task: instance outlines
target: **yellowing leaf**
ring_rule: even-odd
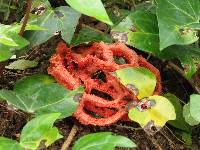
[[[156,78],[154,74],[150,71],[147,69],[142,67],[138,68],[134,68],[131,67],[122,69],[116,71],[116,75],[125,86],[129,84],[130,85],[134,85],[139,91],[138,99],[139,97],[139,99],[150,96],[153,94],[156,84]]]
[[[164,97],[155,95],[156,96],[150,96],[149,99],[151,100],[155,100],[156,104],[157,105],[153,106],[145,111],[141,111],[136,107],[130,110],[128,115],[130,119],[134,121],[139,123],[142,127],[144,127],[151,121],[153,121],[155,126],[158,127],[163,127],[168,120],[175,120],[176,118],[175,110],[173,106],[170,102],[169,100]]]

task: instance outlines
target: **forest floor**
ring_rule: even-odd
[[[158,150],[162,149],[167,150],[182,150],[190,149],[180,140],[175,136],[174,132],[172,127],[167,125],[153,136],[146,134],[137,124],[130,122],[119,122],[111,126],[106,127],[90,126],[85,126],[81,124],[76,120],[72,117],[70,117],[56,123],[56,125],[59,129],[64,138],[59,140],[47,149],[54,150],[59,150],[63,143],[69,134],[74,124],[78,125],[78,131],[71,144],[75,141],[81,136],[90,133],[102,131],[110,131],[117,134],[126,136],[135,141],[138,146],[137,149],[140,150]],[[0,79],[0,88],[11,89],[16,81],[17,80],[25,76],[31,75],[37,73],[47,73],[47,68],[49,64],[48,60],[55,50],[57,43],[62,40],[58,35],[45,43],[37,47],[28,52],[24,57],[31,60],[36,60],[40,62],[37,68],[29,69],[22,71],[4,70],[3,75]],[[145,54],[142,55],[147,58],[149,62],[150,62],[160,70],[162,78],[163,94],[168,92],[176,94],[180,98],[186,101],[189,99],[189,95],[193,92],[192,88],[188,82],[177,72],[171,68],[165,63],[160,60],[150,56],[150,57]],[[18,140],[21,130],[26,123],[28,118],[28,115],[21,111],[17,111],[10,108],[4,103],[0,103],[0,135],[3,136]],[[194,132],[194,144],[196,145],[197,149],[200,144],[198,140],[200,138],[199,133],[198,127]],[[45,147],[40,149],[46,149]]]

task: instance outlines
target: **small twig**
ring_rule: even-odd
[[[184,71],[179,67],[177,65],[170,61],[168,61],[168,66],[172,68],[179,73],[179,74],[184,75]]]
[[[27,0],[27,6],[26,11],[23,22],[22,26],[20,30],[19,35],[23,36],[25,30],[28,20],[31,9],[32,4],[32,0]]]
[[[184,74],[185,74],[183,70],[178,66],[172,62],[170,60],[168,63],[168,67],[169,67],[176,71],[185,78]],[[194,83],[193,79],[187,79],[187,80],[189,83],[197,93],[200,93],[200,91],[196,85]]]
[[[174,135],[174,139],[175,138],[180,142],[183,144],[185,144],[185,142],[178,138],[170,129],[170,128],[165,125],[165,127],[172,135],[173,137]]]
[[[68,150],[71,143],[78,130],[78,127],[75,125],[74,125],[71,130],[69,135],[66,140],[63,144],[61,150]]]

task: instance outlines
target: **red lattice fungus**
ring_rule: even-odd
[[[152,65],[145,60],[142,56],[138,56],[135,51],[128,48],[125,44],[121,43],[117,43],[108,45],[102,42],[96,43],[89,47],[68,48],[62,41],[58,45],[56,54],[51,57],[50,62],[50,66],[48,69],[49,74],[53,75],[57,81],[68,89],[72,90],[78,88],[82,84],[86,88],[82,97],[78,108],[74,115],[81,123],[85,124],[89,124],[103,126],[110,125],[120,120],[128,120],[126,106],[130,101],[134,101],[138,102],[136,95],[126,87],[121,84],[120,82],[112,73],[118,69],[129,67],[145,67],[155,74],[157,80],[157,84],[155,89],[154,94],[158,94],[161,92],[160,75],[159,71]],[[124,63],[120,64],[115,61],[115,58],[119,58],[123,59]]]

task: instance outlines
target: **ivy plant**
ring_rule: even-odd
[[[45,146],[47,146],[47,147],[62,137],[56,127],[53,127],[53,123],[59,118],[60,114],[61,113],[50,113],[52,114],[47,114],[39,116],[33,119],[26,124],[22,130],[20,137],[20,142],[18,143],[17,141],[9,139],[4,137],[0,137],[0,149],[3,150],[3,149],[10,150],[22,150],[26,149],[35,150],[40,146],[41,142],[45,140]]]
[[[63,87],[55,82],[55,80],[49,76],[47,75],[38,74],[31,76],[22,78],[22,79],[17,81],[15,85],[13,90],[0,90],[0,99],[5,100],[11,105],[13,105],[15,108],[20,109],[26,112],[31,113],[36,115],[36,116],[48,113],[53,113],[60,112],[61,114],[60,118],[66,117],[72,115],[75,111],[78,105],[78,103],[73,100],[73,96],[74,97],[76,93],[82,93],[83,91],[83,87],[81,87],[73,91],[68,90]]]
[[[22,37],[18,34],[20,30],[21,26],[21,24],[16,24],[8,25],[0,24],[0,62],[8,59],[14,54],[16,50],[19,50],[29,45],[29,41]],[[37,25],[33,25],[27,24],[25,30],[44,30],[46,29]]]
[[[180,45],[187,45],[193,43],[198,40],[197,32],[196,29],[200,28],[200,17],[199,19],[200,13],[200,1],[198,0],[156,0],[157,4],[156,12],[158,21],[159,30],[160,46],[160,50],[162,50],[167,47],[171,45],[177,44]]]
[[[132,12],[121,22],[112,28],[114,29],[111,30],[111,34],[114,39],[124,42],[129,45],[137,48],[143,51],[148,52],[154,55],[163,59],[164,60],[168,60],[176,58],[179,59],[183,67],[185,72],[185,76],[188,78],[191,78],[197,70],[197,67],[200,62],[200,49],[197,47],[192,46],[194,45],[187,46],[183,46],[178,43],[174,43],[169,45],[160,51],[161,40],[160,38],[161,34],[158,17],[153,13],[146,11],[142,10],[138,10]],[[167,39],[166,36],[167,35],[172,39],[170,36],[171,31],[167,32],[167,30],[162,33],[163,38]],[[178,19],[177,19],[176,18],[176,22],[182,21]],[[195,30],[193,29],[195,34],[197,34],[196,29]],[[167,9],[165,12],[168,13]],[[189,31],[189,26],[187,30]],[[175,44],[179,44],[179,45],[173,45]],[[125,39],[126,40],[121,40],[121,39]],[[164,18],[166,17],[162,17],[160,18]],[[195,37],[198,35],[194,35]],[[193,41],[193,42],[197,40],[197,39]],[[178,5],[177,8],[175,9],[178,9]],[[182,27],[181,25],[180,28]],[[116,36],[119,35],[121,36]]]
[[[98,150],[114,150],[116,146],[117,147],[131,148],[135,148],[136,146],[136,144],[132,141],[126,137],[117,135],[114,135],[110,132],[101,132],[97,133],[94,133],[86,135],[77,140],[72,148],[72,150],[90,150],[97,149],[98,146]]]
[[[61,6],[56,8],[52,8],[48,0],[43,0],[41,1],[34,1],[33,4],[32,8],[35,9],[42,7],[45,9],[41,12],[35,12],[34,14],[30,14],[29,23],[29,24],[34,25],[39,25],[49,30],[39,31],[33,31],[27,32],[25,33],[25,37],[31,42],[29,47],[33,47],[36,46],[45,42],[52,37],[60,33],[61,33],[63,39],[68,43],[70,43],[72,38],[74,34],[75,29],[78,23],[79,17],[82,15],[73,9],[67,6]]]

